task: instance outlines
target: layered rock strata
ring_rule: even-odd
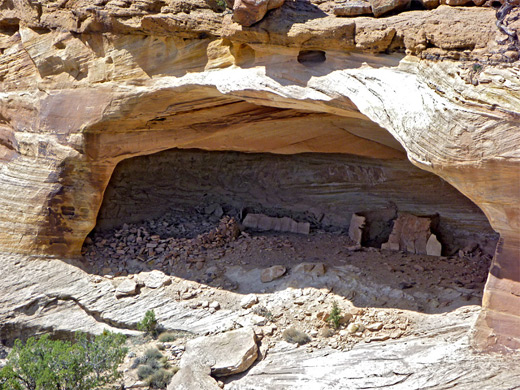
[[[501,236],[485,293],[483,314],[478,323],[476,341],[482,346],[520,347],[520,168],[518,37],[520,10],[511,3],[496,11],[487,7],[452,7],[444,5],[432,10],[409,11],[384,18],[335,18],[332,3],[288,2],[251,27],[244,27],[199,1],[115,1],[90,3],[82,0],[69,2],[4,2],[0,4],[0,204],[1,251],[66,257],[78,255],[84,238],[94,226],[105,188],[118,161],[175,147],[279,153],[332,152],[385,159],[400,158],[403,147],[412,163],[441,177],[478,205]]]

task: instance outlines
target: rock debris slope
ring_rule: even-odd
[[[237,16],[244,2],[234,3],[235,16],[209,1],[79,1],[60,2],[20,0],[0,2],[0,248],[3,253],[65,257],[78,256],[86,236],[95,225],[103,195],[116,164],[128,158],[174,148],[192,148],[288,154],[307,152],[342,153],[382,159],[403,158],[403,149],[411,163],[444,179],[481,208],[500,239],[490,271],[474,340],[480,347],[516,348],[520,347],[520,130],[520,74],[518,58],[519,7],[516,1],[509,1],[496,10],[497,2],[471,2],[459,1],[423,2],[410,8],[407,1],[331,2],[289,1],[282,5],[274,2],[258,2],[267,12],[261,21],[251,24]],[[342,17],[357,14],[377,16]]]

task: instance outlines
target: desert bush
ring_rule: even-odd
[[[7,365],[0,370],[0,390],[93,390],[112,382],[121,376],[117,369],[122,362],[128,350],[123,347],[125,336],[108,332],[104,332],[103,334],[92,339],[83,334],[76,334],[76,342],[51,340],[47,334],[39,338],[30,337],[24,345],[20,340],[16,340],[13,349],[7,358]]]
[[[303,345],[307,343],[311,340],[309,336],[303,332],[293,327],[292,327],[285,330],[282,335],[285,341],[289,342],[294,344]]]
[[[146,382],[150,388],[155,389],[162,389],[167,387],[171,379],[174,375],[174,372],[164,369],[160,369],[147,378]]]
[[[138,330],[145,332],[146,334],[151,336],[154,337],[157,335],[158,331],[158,322],[157,322],[154,310],[148,310],[145,314],[144,318],[140,321],[137,325]]]
[[[341,315],[341,310],[338,306],[336,302],[334,300],[330,314],[328,316],[328,321],[333,328],[337,329],[340,327]]]
[[[164,332],[159,335],[158,340],[159,341],[164,343],[165,342],[172,342],[176,340],[177,338],[177,334],[173,332]]]
[[[145,365],[140,365],[137,370],[137,375],[140,380],[147,378],[157,371],[156,370],[156,369],[151,366],[147,364],[143,364]]]
[[[148,348],[145,352],[144,357],[145,355],[146,359],[147,362],[151,360],[158,360],[163,357],[162,353],[156,348]]]

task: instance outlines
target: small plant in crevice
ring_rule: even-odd
[[[272,312],[263,306],[259,305],[257,305],[253,308],[253,312],[257,315],[261,316],[269,320],[270,321],[272,321],[274,316],[273,316]]]
[[[340,327],[340,323],[342,318],[341,314],[341,310],[338,306],[336,302],[334,300],[330,314],[328,316],[328,321],[330,324],[334,329],[338,329]]]
[[[301,345],[303,345],[311,341],[311,338],[305,333],[293,327],[287,329],[283,332],[282,336],[284,340],[290,343]]]
[[[156,318],[154,310],[148,310],[145,314],[144,318],[139,322],[138,322],[137,326],[138,330],[145,332],[148,336],[149,335],[153,337],[156,337],[159,331],[158,324],[158,322]]]

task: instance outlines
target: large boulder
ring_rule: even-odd
[[[243,26],[250,26],[262,19],[269,10],[282,6],[285,0],[235,0],[233,8],[233,20]]]
[[[248,369],[258,357],[258,347],[256,343],[256,337],[252,328],[244,328],[212,336],[205,336],[189,341],[186,345],[186,350],[180,363],[181,368],[201,366],[202,367],[209,367],[212,375],[217,376],[224,376],[236,374],[244,371]]]

